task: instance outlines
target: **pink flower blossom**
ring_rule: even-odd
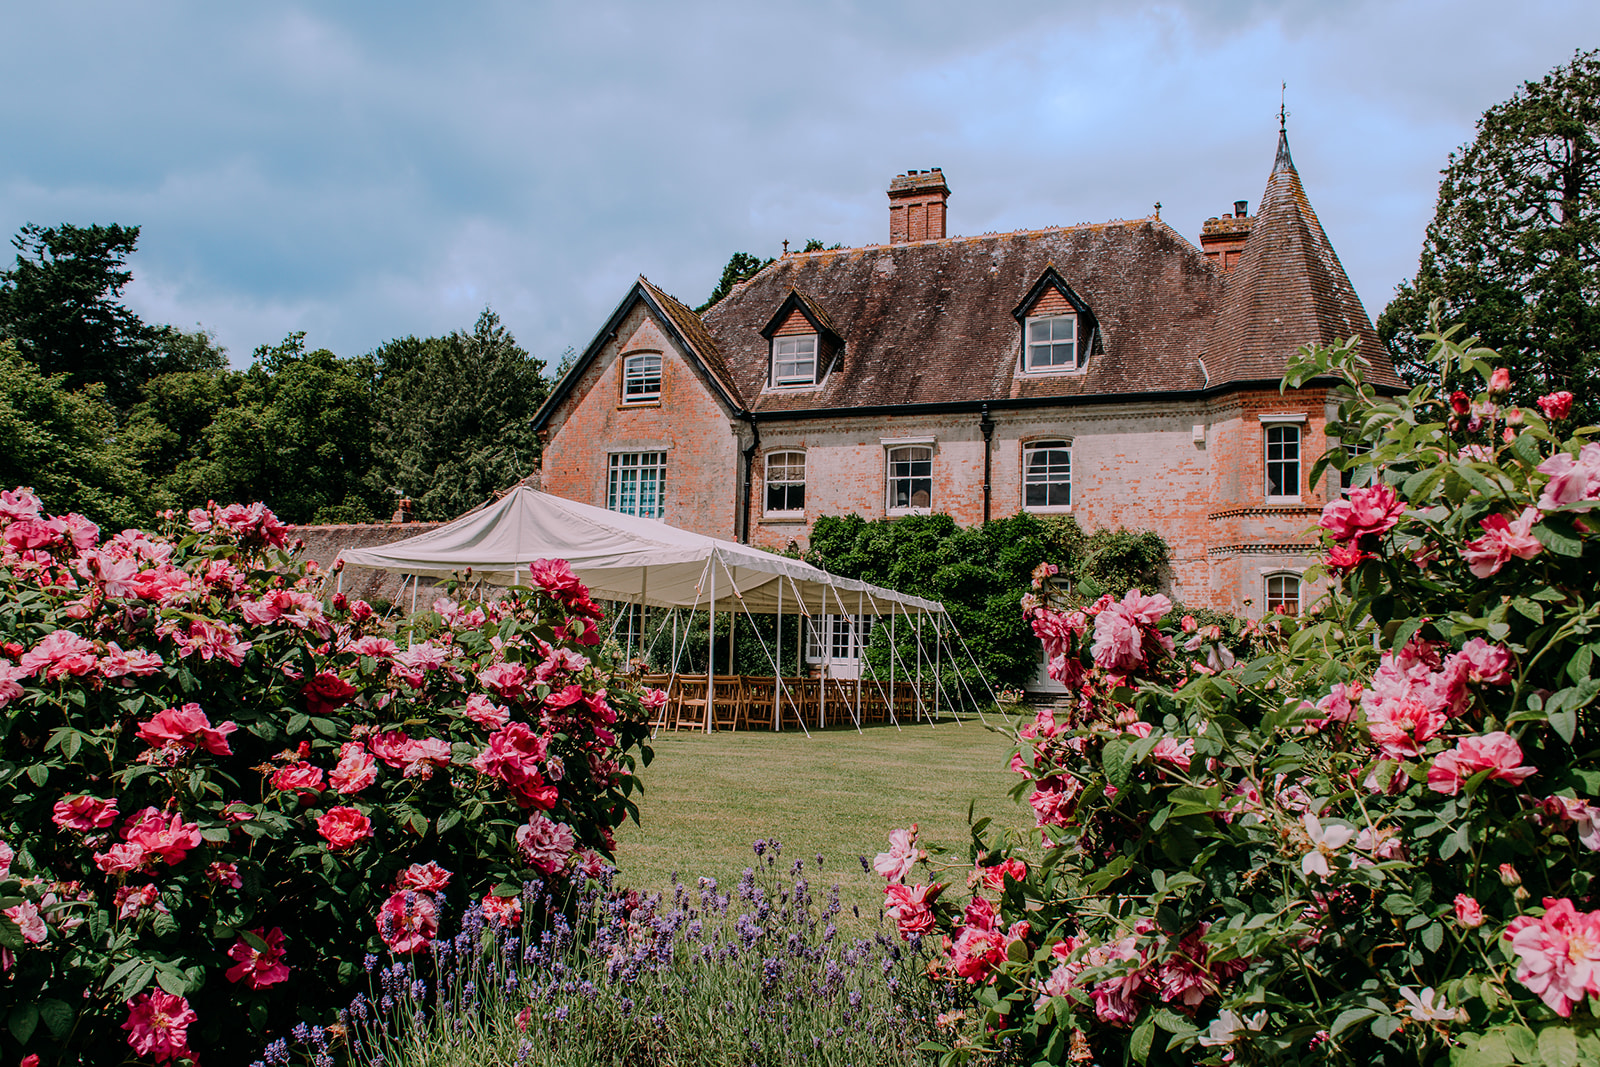
[[[185,823],[177,812],[166,817],[153,807],[147,807],[129,817],[121,835],[128,844],[138,846],[146,855],[158,857],[170,866],[180,863],[191,850],[201,847],[202,839],[197,823]]]
[[[342,851],[373,835],[370,820],[356,808],[345,806],[332,808],[325,814],[317,818],[316,823],[319,833],[326,841],[330,851]]]
[[[472,762],[472,766],[481,773],[500,780],[512,793],[521,807],[548,810],[554,807],[559,795],[556,787],[546,784],[538,763],[546,757],[546,743],[524,723],[513,722],[489,737],[487,745]]]
[[[351,644],[350,650],[361,656],[372,657],[381,660],[388,660],[394,658],[399,648],[393,640],[372,635],[362,637]]]
[[[526,686],[529,679],[527,668],[521,663],[502,662],[494,664],[478,672],[479,681],[503,699],[511,700],[522,699],[527,695]]]
[[[1095,664],[1105,670],[1123,672],[1136,670],[1144,666],[1155,649],[1145,647],[1147,642],[1170,653],[1174,647],[1171,639],[1153,629],[1155,623],[1171,609],[1171,601],[1163,595],[1145,596],[1137,589],[1131,589],[1121,602],[1110,602],[1095,618],[1094,639],[1091,651]]]
[[[140,725],[137,732],[139,737],[154,746],[174,745],[186,748],[202,745],[210,752],[217,755],[232,755],[227,736],[239,729],[234,722],[228,721],[213,727],[198,704],[190,703],[178,708],[167,708]]]
[[[171,635],[179,650],[180,659],[198,653],[203,661],[219,659],[236,667],[243,665],[244,658],[252,646],[251,642],[239,641],[240,628],[232,624],[199,619],[190,622],[187,630],[174,630]]]
[[[0,491],[0,519],[7,522],[37,519],[41,513],[41,502],[30,488],[19,487],[14,490]]]
[[[187,1028],[198,1018],[185,998],[156,989],[128,1001],[129,1017],[121,1026],[128,1031],[128,1043],[137,1055],[152,1057],[158,1062],[193,1057],[187,1046]]]
[[[1466,894],[1457,894],[1454,899],[1454,911],[1457,922],[1467,929],[1476,929],[1484,924],[1485,918],[1480,905],[1476,899]]]
[[[117,803],[115,799],[103,799],[82,794],[67,797],[55,803],[52,817],[57,827],[85,832],[110,826],[118,818]]]
[[[1575,1004],[1583,1002],[1588,994],[1600,993],[1600,918],[1594,913],[1578,912],[1568,898],[1544,898],[1546,912],[1542,917],[1520,916],[1512,920],[1504,934],[1518,960],[1515,977],[1561,1017],[1569,1017]]]
[[[392,768],[402,769],[407,763],[406,754],[409,748],[410,740],[403,732],[397,730],[377,733],[367,741],[372,754]]]
[[[236,865],[232,863],[217,861],[208,865],[205,872],[207,880],[218,886],[239,889],[243,887],[243,882]]]
[[[1317,816],[1308,812],[1302,816],[1305,832],[1312,848],[1302,856],[1302,872],[1308,880],[1313,873],[1325,879],[1331,876],[1330,858],[1348,843],[1355,834],[1354,828],[1340,825],[1323,826]]]
[[[17,925],[24,941],[35,944],[44,942],[48,937],[49,929],[35,904],[29,900],[0,912]]]
[[[1185,772],[1189,771],[1195,748],[1193,739],[1184,739],[1181,743],[1172,738],[1162,738],[1151,752],[1152,759],[1170,764]]]
[[[136,919],[144,910],[153,910],[170,915],[169,909],[160,901],[158,887],[152,883],[137,887],[125,886],[117,889],[113,896],[113,900],[118,920]]]
[[[1067,826],[1076,807],[1076,801],[1083,787],[1076,778],[1069,775],[1047,777],[1039,781],[1038,786],[1029,797],[1029,802],[1036,812],[1036,826],[1041,828],[1049,826]]]
[[[876,855],[873,865],[875,871],[890,881],[901,881],[910,872],[916,862],[925,855],[916,844],[917,825],[913,824],[909,829],[895,829],[890,832],[890,850]]]
[[[475,693],[468,696],[463,712],[470,720],[487,729],[493,730],[504,726],[509,720],[509,710],[503,705],[497,704],[484,694]]]
[[[48,634],[32,649],[21,656],[19,663],[25,674],[32,675],[42,672],[41,681],[53,681],[66,677],[79,677],[95,671],[98,660],[94,643],[68,630],[55,630]]]
[[[536,559],[529,566],[529,574],[533,584],[543,589],[564,603],[568,603],[587,598],[587,590],[572,571],[567,561],[558,559]]]
[[[1595,500],[1600,494],[1600,442],[1585,444],[1576,457],[1564,452],[1555,454],[1541,463],[1536,470],[1551,476],[1541,492],[1537,507],[1542,511],[1550,511],[1565,505]]]
[[[1531,533],[1532,526],[1538,521],[1540,514],[1537,508],[1527,507],[1515,521],[1508,521],[1503,515],[1493,514],[1479,521],[1485,532],[1484,536],[1466,543],[1461,552],[1475,577],[1483,578],[1495,574],[1512,558],[1532,559],[1543,551],[1543,546]]]
[[[935,917],[932,907],[933,902],[946,886],[941,884],[909,886],[899,882],[892,882],[886,888],[885,913],[895,922],[903,939],[931,934],[935,925]]]
[[[1329,502],[1323,510],[1319,526],[1327,530],[1336,542],[1347,543],[1362,537],[1381,535],[1396,525],[1405,510],[1405,505],[1392,487],[1381,484],[1375,486],[1352,489],[1347,498]]]
[[[1509,652],[1502,647],[1491,645],[1482,638],[1473,638],[1464,645],[1458,654],[1468,668],[1468,676],[1471,681],[1488,684],[1507,684],[1510,680],[1509,670],[1511,661]]]
[[[451,747],[446,739],[434,737],[411,740],[405,750],[406,765],[403,771],[403,776],[408,778],[415,777],[430,778],[435,768],[448,767],[451,761]]]
[[[430,861],[425,864],[412,864],[400,874],[396,884],[397,889],[410,889],[418,891],[433,893],[441,891],[446,887],[453,873],[441,867],[436,862]]]
[[[4,877],[10,873],[11,867],[15,856],[14,851],[4,840],[0,840],[0,877]]]
[[[481,903],[485,922],[493,928],[508,929],[521,920],[522,904],[518,896],[499,896],[491,892],[483,897]]]
[[[1569,414],[1575,397],[1571,392],[1563,390],[1539,397],[1537,403],[1547,420],[1555,421],[1567,418]]]
[[[124,875],[135,872],[143,868],[150,862],[150,858],[141,846],[133,843],[117,843],[111,845],[105,853],[93,853],[94,864],[104,873],[114,876]]]
[[[380,936],[393,952],[403,955],[412,954],[426,947],[437,935],[439,929],[437,908],[430,895],[410,890],[400,890],[391,895],[381,907],[376,920]]]
[[[302,695],[306,698],[309,714],[316,716],[328,716],[351,700],[358,693],[356,688],[335,674],[328,672],[320,672],[302,686]]]
[[[284,934],[280,928],[274,927],[270,931],[260,927],[249,932],[265,944],[265,948],[258,948],[241,936],[228,951],[228,956],[237,962],[224,973],[227,980],[234,983],[244,981],[250,989],[261,989],[288,980],[291,970],[283,961],[285,953],[283,948]]]
[[[1536,767],[1519,765],[1524,756],[1519,745],[1510,735],[1501,730],[1484,735],[1461,738],[1454,749],[1438,754],[1427,773],[1429,789],[1448,795],[1456,795],[1464,783],[1475,774],[1488,770],[1490,779],[1500,779],[1516,786],[1537,772]]]
[[[1027,866],[1021,859],[1009,858],[1000,863],[989,867],[978,867],[977,871],[986,887],[996,892],[1004,891],[1007,876],[1019,883],[1027,877]]]
[[[989,973],[1006,960],[1006,939],[1004,933],[996,929],[968,925],[962,929],[954,941],[951,948],[953,970],[971,984],[987,977]]]
[[[305,792],[313,794],[321,793],[324,789],[324,771],[307,762],[302,761],[280,767],[272,775],[271,782],[274,788],[286,792]]]
[[[123,650],[113,641],[107,645],[107,655],[98,661],[98,669],[101,676],[110,679],[128,676],[148,676],[157,672],[164,664],[162,657],[156,653],[136,649],[127,651]]]
[[[10,701],[22,695],[24,690],[20,683],[22,679],[29,677],[31,672],[17,665],[0,659],[0,708],[4,708]]]
[[[329,777],[329,783],[338,793],[347,795],[357,793],[374,783],[377,776],[377,763],[359,742],[346,742],[341,747],[339,760]]]
[[[536,812],[525,825],[518,828],[515,836],[520,853],[529,864],[548,874],[561,871],[575,847],[575,837],[570,827],[549,818],[542,812]]]

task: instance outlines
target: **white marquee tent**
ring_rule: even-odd
[[[941,603],[830,574],[807,564],[745,545],[692,533],[653,520],[629,516],[543,493],[519,484],[499,499],[444,526],[389,545],[341,551],[339,558],[351,565],[390,570],[411,576],[445,577],[471,570],[473,580],[512,587],[526,581],[526,566],[536,559],[565,559],[594,598],[656,607],[705,609],[714,616],[720,599],[723,610],[779,615],[780,641],[783,614],[799,612],[807,617],[834,615],[914,618],[919,637],[924,616],[929,616],[936,635],[947,627]]]

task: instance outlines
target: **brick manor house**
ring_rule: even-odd
[[[1248,614],[1300,608],[1313,524],[1339,477],[1310,484],[1309,467],[1325,448],[1331,382],[1280,394],[1285,360],[1302,345],[1358,337],[1377,385],[1400,385],[1303,188],[1281,130],[1276,159],[1256,215],[1240,200],[1233,214],[1205,221],[1197,247],[1158,217],[964,237],[945,236],[948,186],[940,169],[899,174],[890,184],[888,243],[783,255],[700,316],[640,277],[534,418],[545,443],[540,477],[547,492],[714,536],[777,549],[806,540],[817,516],[856,513],[871,518],[943,511],[965,525],[1022,511],[1073,514],[1084,528],[1155,529],[1172,546],[1175,599]]]

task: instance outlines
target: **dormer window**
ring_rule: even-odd
[[[760,333],[769,343],[769,374],[767,388],[775,390],[815,389],[825,381],[832,366],[837,364],[843,349],[843,341],[820,307],[796,290],[791,290]]]
[[[1052,315],[1027,318],[1026,371],[1057,371],[1076,370],[1078,366],[1077,315]]]
[[[1020,373],[1026,375],[1072,374],[1085,370],[1099,334],[1096,318],[1085,300],[1069,286],[1054,267],[1047,267],[1012,313],[1022,328]]]
[[[774,337],[772,343],[773,386],[805,386],[814,385],[816,381],[817,353],[817,335],[815,333]]]
[[[662,378],[662,356],[656,352],[626,356],[624,360],[622,400],[624,404],[656,403],[660,401]]]

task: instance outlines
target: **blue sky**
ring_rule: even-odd
[[[491,304],[528,350],[553,362],[567,346],[583,347],[640,272],[693,305],[704,300],[732,251],[776,255],[782,239],[863,245],[887,239],[887,182],[908,168],[942,167],[952,188],[949,231],[958,235],[1147,215],[1159,199],[1164,220],[1194,240],[1204,219],[1262,194],[1275,145],[1280,82],[1287,81],[1290,139],[1306,189],[1373,318],[1413,269],[1448,153],[1470,140],[1480,111],[1600,40],[1600,3],[1553,0],[1510,6],[1476,0],[1095,2],[665,3],[249,3],[0,1],[0,38],[10,42],[0,103],[0,230],[60,222],[137,224],[143,228],[128,300],[147,320],[212,330],[237,364],[294,329],[343,355],[363,354],[392,337],[467,328]]]

